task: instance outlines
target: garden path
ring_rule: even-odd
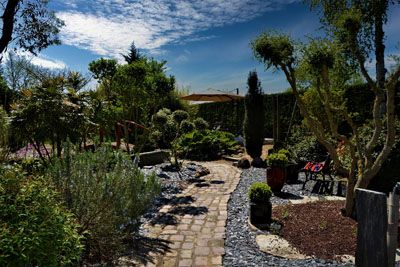
[[[149,261],[144,266],[222,266],[222,258],[225,252],[224,246],[225,230],[227,215],[227,204],[231,194],[236,187],[240,179],[241,171],[228,162],[221,161],[200,163],[210,170],[210,174],[197,179],[193,179],[192,183],[181,193],[176,196],[177,200],[174,205],[166,205],[161,208],[160,212],[164,218],[169,218],[169,223],[153,224],[154,225],[147,224],[143,226],[146,230],[146,237],[154,239],[161,240],[170,246],[164,252],[160,253],[151,252]]]

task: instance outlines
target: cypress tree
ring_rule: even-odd
[[[245,97],[245,117],[243,126],[243,130],[245,139],[245,144],[247,153],[253,158],[253,162],[255,163],[254,159],[259,159],[255,162],[260,162],[260,158],[262,153],[262,149],[264,138],[264,124],[265,118],[264,113],[263,96],[260,81],[258,80],[257,71],[250,71],[249,74],[247,83],[248,85],[248,91]]]

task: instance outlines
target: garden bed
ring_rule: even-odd
[[[356,243],[357,223],[353,220],[341,215],[340,210],[344,205],[344,201],[319,201],[310,203],[278,206],[273,208],[273,217],[279,221],[283,226],[279,234],[303,254],[319,258],[332,260],[337,259],[337,255],[355,255]]]
[[[256,236],[262,234],[269,234],[269,231],[253,230],[249,227],[248,220],[249,203],[248,201],[247,192],[252,183],[259,181],[266,182],[265,169],[251,168],[243,171],[240,182],[235,190],[231,195],[228,205],[228,216],[226,229],[225,249],[226,253],[223,260],[223,266],[349,266],[333,260],[328,260],[315,258],[291,260],[284,258],[278,257],[262,252],[259,248],[256,242]],[[313,185],[313,181],[307,183],[307,187],[305,191],[301,190],[302,184],[285,185],[283,189],[283,194],[279,197],[274,196],[271,200],[274,205],[285,204],[289,204],[289,200],[294,199],[301,199],[305,196],[313,195],[311,191]]]

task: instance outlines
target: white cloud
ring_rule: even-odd
[[[66,24],[61,33],[63,43],[89,50],[100,55],[117,57],[128,49],[131,42],[135,41],[136,46],[141,49],[152,50],[160,50],[164,45],[204,40],[216,37],[214,36],[203,36],[198,33],[208,29],[250,20],[268,11],[279,9],[284,5],[297,1],[295,0],[231,0],[227,1],[213,0],[194,1],[190,0],[167,0],[163,1],[155,0],[138,1],[118,0],[95,0],[91,1],[75,0],[70,0],[59,4],[64,5],[63,11],[57,13],[58,17],[64,20]]]
[[[67,68],[67,66],[63,61],[51,58],[47,56],[40,54],[36,56],[29,52],[25,51],[15,51],[17,52],[12,52],[19,56],[26,58],[28,61],[34,65],[49,69],[63,69]],[[8,61],[9,56],[8,52],[4,57],[4,61]]]

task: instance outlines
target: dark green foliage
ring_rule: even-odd
[[[243,128],[244,110],[244,100],[235,100],[228,102],[218,102],[206,103],[198,105],[198,110],[196,115],[205,119],[209,125],[211,129],[219,128],[221,130],[226,131],[237,134],[242,133]]]
[[[129,64],[130,64],[141,59],[142,57],[142,56],[139,52],[134,43],[133,41],[129,49],[128,54],[124,55],[122,55],[125,61]]]
[[[248,81],[248,92],[245,98],[245,117],[243,126],[243,130],[245,139],[246,151],[253,159],[261,157],[263,143],[264,139],[264,127],[263,127],[265,118],[264,115],[264,106],[263,97],[259,80],[255,71],[249,72]]]
[[[324,159],[327,153],[326,149],[317,141],[316,137],[311,134],[304,126],[293,126],[292,133],[289,138],[287,143],[287,147],[292,154],[293,158],[296,162],[306,162],[314,160],[316,161],[320,161]]]
[[[208,129],[209,125],[203,118],[199,117],[195,119],[194,120],[193,122],[196,129],[196,130],[200,130],[199,131]]]
[[[195,128],[195,127],[194,123],[193,123],[188,120],[183,120],[180,125],[180,129],[181,133],[185,134],[188,133],[192,132]]]
[[[152,123],[158,127],[161,127],[167,123],[168,119],[168,114],[164,109],[157,112],[157,113],[152,116]],[[168,112],[170,113],[169,109]]]
[[[204,118],[209,123],[211,128],[219,127],[223,130],[238,134],[242,132],[242,123],[244,119],[244,100],[238,100],[236,101],[217,103],[208,103],[200,104],[198,109],[197,116]],[[295,106],[295,100],[293,94],[289,92],[265,95],[264,96],[265,121],[264,128],[266,137],[273,137],[272,129],[273,117],[272,107],[274,98],[278,97],[280,130],[280,139],[285,141],[293,110],[294,108],[294,116],[292,122],[292,126],[301,124],[303,119],[297,106]],[[366,120],[372,117],[373,94],[366,84],[347,86],[344,95],[347,108],[354,117],[355,123],[362,123]],[[400,95],[396,96],[396,112],[400,113]],[[343,123],[340,127],[341,132],[345,131],[345,126]],[[291,131],[290,136],[293,132],[293,127]]]
[[[93,62],[89,63],[89,70],[93,73],[93,77],[101,81],[105,79],[111,79],[115,74],[117,70],[117,61],[113,59],[107,59],[101,58]]]
[[[197,116],[204,118],[209,124],[212,129],[218,127],[222,130],[237,134],[242,134],[243,128],[244,112],[244,100],[237,100],[235,101],[219,103],[210,103],[200,104]],[[294,96],[288,92],[283,92],[283,93],[263,95],[264,101],[264,125],[265,137],[272,137],[273,135],[272,129],[273,119],[273,113],[272,108],[274,99],[278,98],[280,125],[280,138],[281,140],[285,139],[290,122],[293,110],[295,111],[292,125],[301,123],[302,119],[298,108],[295,104]]]
[[[287,155],[279,152],[277,153],[273,153],[269,155],[268,156],[267,160],[268,162],[268,166],[275,167],[285,167],[288,163],[288,159]]]
[[[189,118],[189,114],[186,111],[182,110],[177,110],[172,113],[172,116],[175,122],[177,122],[179,124],[184,120],[188,119]]]
[[[10,111],[10,105],[17,97],[17,93],[9,88],[6,82],[3,77],[0,76],[0,104],[4,110],[9,111]]]
[[[0,248],[0,266],[62,266],[71,265],[77,262],[80,258],[83,246],[81,245],[82,237],[78,232],[79,227],[70,213],[66,212],[62,206],[57,200],[58,197],[54,189],[44,179],[36,177],[25,177],[23,171],[10,166],[2,166],[0,170]]]
[[[269,202],[273,194],[271,188],[265,183],[260,182],[256,182],[251,185],[251,186],[248,192],[248,196],[251,202],[256,203],[265,203]]]
[[[287,35],[281,34],[266,33],[261,35],[255,40],[251,43],[254,53],[255,57],[259,59],[265,63],[267,67],[271,66],[278,67],[282,62],[285,64],[290,64],[294,62],[294,58],[293,54],[294,52],[294,48],[291,39]]]
[[[226,132],[218,131],[202,130],[204,131],[194,131],[190,133],[184,135],[179,138],[176,143],[177,150],[180,156],[180,157],[195,160],[212,160],[220,158],[224,153],[229,154],[235,151],[237,144],[232,134]]]
[[[128,155],[121,152],[115,151],[108,147],[101,147],[93,153],[88,152],[72,155],[67,147],[64,160],[57,160],[49,170],[47,175],[56,185],[69,209],[74,213],[82,226],[81,231],[86,234],[85,248],[85,258],[91,262],[97,262],[102,260],[110,261],[118,257],[124,246],[124,239],[130,237],[139,224],[138,219],[152,202],[154,198],[160,191],[160,185],[155,175],[145,176],[133,162]]]

